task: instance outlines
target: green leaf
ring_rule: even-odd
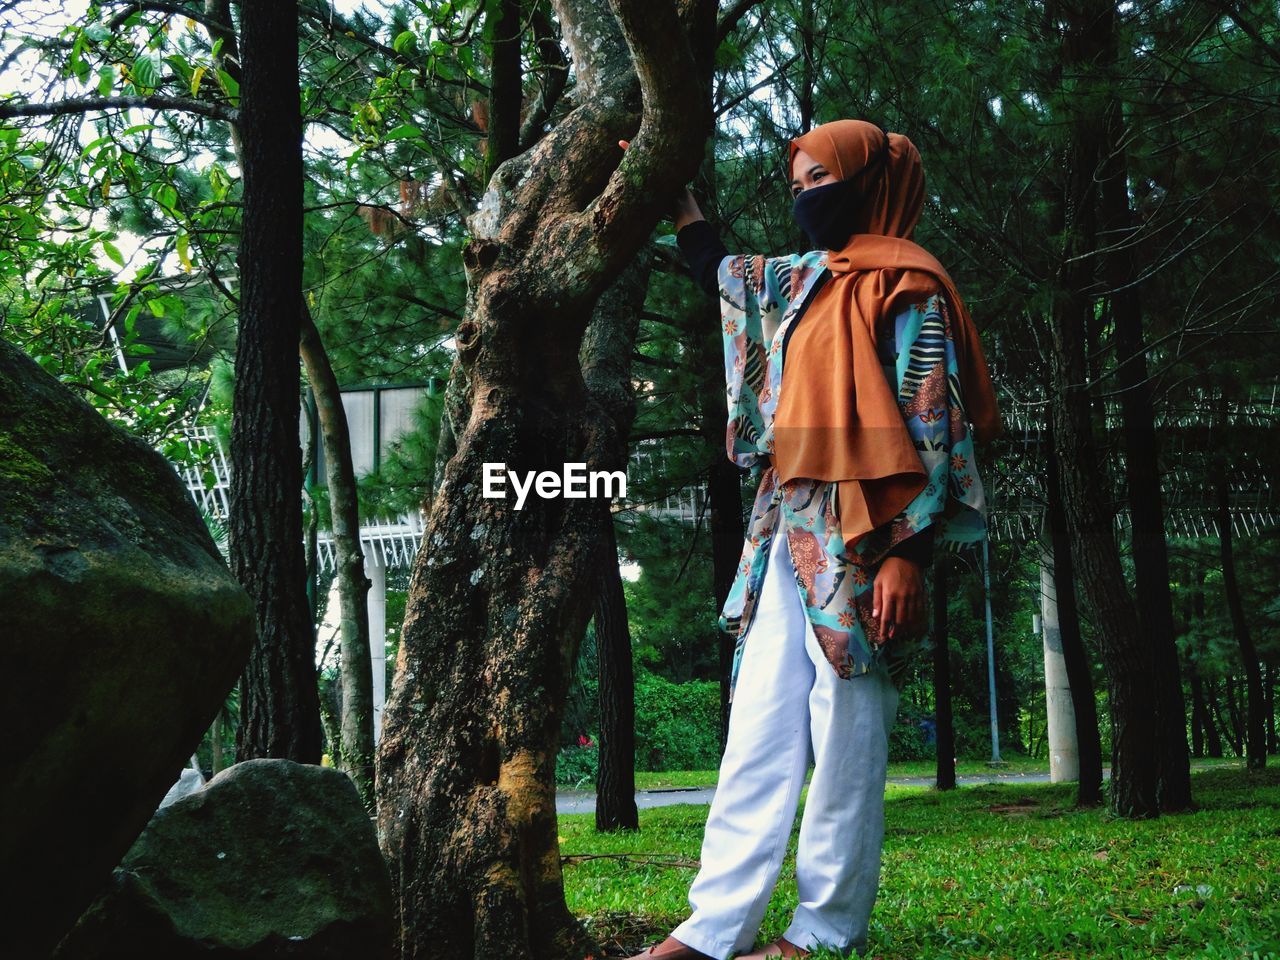
[[[176,252],[185,270],[190,271],[193,267],[189,254],[189,234],[185,233],[179,233],[176,239]]]
[[[176,213],[178,197],[177,190],[170,184],[165,183],[157,185],[153,192],[154,199],[167,211]]]
[[[385,138],[388,140],[394,140],[418,138],[422,136],[420,129],[412,124],[405,123],[397,126],[388,131]]]
[[[106,96],[110,94],[114,83],[115,70],[112,64],[103,64],[99,70],[99,80],[97,90],[100,96]]]
[[[393,42],[393,49],[399,54],[416,47],[417,39],[416,34],[411,31],[406,30],[397,35]]]
[[[104,144],[111,143],[114,139],[112,135],[106,135],[93,140],[83,148],[80,158],[83,161],[88,154]]]
[[[84,33],[89,39],[98,42],[102,42],[106,40],[111,36],[111,32],[104,23],[93,23],[84,28]]]
[[[239,84],[224,70],[218,69],[217,74],[220,85],[227,97],[234,102],[238,102],[239,92]]]
[[[165,306],[162,298],[147,300],[147,305],[153,315],[157,317],[163,317],[165,314]]]
[[[209,180],[214,197],[219,200],[224,199],[230,186],[230,180],[224,169],[219,165],[213,165],[209,171]]]
[[[157,86],[159,79],[159,61],[150,55],[136,58],[130,70],[130,77],[138,88],[153,89]]]
[[[125,259],[122,254],[116,246],[108,240],[104,239],[101,242],[104,251],[108,257],[122,267],[125,266]]]

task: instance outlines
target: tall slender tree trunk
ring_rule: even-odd
[[[1266,688],[1268,744],[1268,752],[1272,753],[1277,752],[1277,739],[1275,701],[1275,688],[1276,682],[1274,665],[1268,661],[1266,668]]]
[[[1222,736],[1228,729],[1222,725],[1220,713],[1215,722],[1214,714],[1216,707],[1212,685],[1206,681],[1202,686],[1202,693],[1205,697],[1203,708],[1203,716],[1206,724],[1207,746],[1207,753],[1210,758],[1224,758]]]
[[[278,757],[318,764],[321,753],[321,732],[315,668],[315,635],[307,601],[301,513],[302,474],[299,435],[300,400],[298,379],[299,299],[302,279],[302,165],[296,0],[247,4],[241,6],[241,114],[243,210],[240,250],[240,319],[235,361],[231,455],[229,543],[232,569],[255,603],[258,636],[242,678],[237,758]]]
[[[1192,756],[1196,758],[1203,758],[1205,754],[1205,736],[1206,720],[1200,681],[1198,672],[1193,665],[1189,665],[1188,670],[1192,699]]]
[[[1125,449],[1125,469],[1135,571],[1137,605],[1142,626],[1152,646],[1157,694],[1159,769],[1158,796],[1161,811],[1172,812],[1190,808],[1192,799],[1186,731],[1187,723],[1176,641],[1162,495],[1158,440],[1148,380],[1140,286],[1135,276],[1144,268],[1136,254],[1136,227],[1130,206],[1127,142],[1128,132],[1121,101],[1114,97],[1108,105],[1101,194],[1111,314],[1114,325]]]
[[[1229,470],[1223,462],[1217,472],[1217,489],[1218,529],[1224,586],[1233,632],[1239,646],[1246,678],[1246,720],[1245,753],[1249,770],[1265,768],[1267,750],[1264,699],[1260,663],[1244,611],[1235,568],[1229,498]]]
[[[1097,699],[1087,653],[1081,633],[1068,521],[1059,486],[1059,468],[1051,424],[1046,430],[1047,466],[1047,501],[1059,630],[1075,719],[1079,768],[1076,804],[1082,808],[1102,804],[1102,765],[1101,742],[1097,711]]]
[[[1214,694],[1210,680],[1200,674],[1193,663],[1192,667],[1197,685],[1195,692],[1199,698],[1201,718],[1205,730],[1207,755],[1212,758],[1223,758],[1222,741],[1219,732],[1219,727],[1214,718],[1212,706]],[[1202,622],[1205,615],[1205,603],[1204,590],[1205,570],[1204,565],[1197,563],[1196,568],[1196,577],[1193,584],[1191,601],[1193,622]]]
[[[635,796],[635,737],[632,647],[622,581],[618,563],[618,547],[612,513],[604,507],[599,520],[604,543],[594,613],[597,642],[600,723],[599,762],[596,785],[596,830],[636,829],[639,825]],[[650,272],[648,250],[626,267],[596,306],[579,355],[587,391],[613,423],[617,444],[605,468],[625,471],[629,461],[629,437],[636,409],[631,366]]]
[[[220,708],[214,719],[211,732],[211,763],[212,773],[215,775],[225,768],[223,737],[223,721],[225,708]]]
[[[604,546],[594,617],[596,631],[599,669],[598,699],[600,715],[599,763],[596,784],[595,824],[597,830],[639,829],[638,812],[635,797],[635,734],[634,681],[631,640],[627,619],[625,596],[617,560],[617,543],[611,512],[603,512]]]
[[[589,617],[603,555],[599,501],[559,494],[546,484],[517,507],[514,492],[494,483],[486,464],[498,463],[522,479],[532,471],[563,475],[569,462],[599,471],[626,440],[585,386],[578,350],[598,299],[646,241],[668,197],[694,174],[711,121],[709,104],[689,101],[697,88],[690,35],[707,37],[698,55],[710,60],[716,4],[663,2],[554,0],[562,33],[571,50],[577,82],[574,108],[534,148],[500,165],[469,224],[472,238],[463,251],[469,294],[455,342],[467,392],[454,394],[450,419],[454,452],[445,466],[412,574],[398,662],[378,752],[379,834],[395,886],[402,957],[576,960],[601,951],[565,904],[555,805],[554,766],[567,683]]]
[[[1236,693],[1237,683],[1236,676],[1232,673],[1228,673],[1224,680],[1224,687],[1226,703],[1231,725],[1230,729],[1233,748],[1237,756],[1243,758],[1245,754],[1245,726],[1241,716]]]
[[[519,151],[522,76],[521,65],[522,10],[520,0],[491,0],[487,6],[484,28],[485,40],[492,50],[486,132],[484,179],[488,180],[500,164],[515,155]]]
[[[1206,681],[1206,688],[1208,692],[1208,703],[1223,737],[1232,748],[1234,753],[1239,757],[1243,757],[1243,749],[1238,728],[1235,724],[1236,719],[1231,713],[1232,705],[1230,699],[1230,692],[1232,677],[1228,673],[1222,680],[1223,696],[1219,696],[1216,683]],[[1228,712],[1224,717],[1222,702],[1225,698],[1227,702]]]
[[[936,789],[949,790],[956,788],[954,719],[953,715],[950,664],[948,606],[950,557],[940,550],[934,564],[933,603],[933,681],[935,708],[935,733]]]
[[[340,610],[341,738],[335,757],[336,764],[351,776],[367,810],[374,807],[374,743],[373,688],[367,601],[370,582],[364,572],[364,557],[360,537],[359,500],[348,425],[339,385],[317,327],[304,301],[300,306],[302,317],[300,352],[315,399],[320,437],[324,449],[326,481],[330,496],[331,534],[333,539]]]
[[[1150,644],[1141,629],[1136,608],[1126,588],[1090,415],[1086,331],[1094,316],[1097,193],[1095,187],[1104,132],[1099,114],[1088,105],[1104,102],[1107,66],[1114,63],[1115,13],[1109,3],[1087,0],[1077,5],[1060,4],[1057,18],[1066,22],[1061,51],[1063,76],[1071,77],[1079,107],[1072,123],[1057,224],[1063,245],[1053,287],[1049,365],[1053,386],[1052,418],[1061,494],[1071,530],[1073,567],[1094,615],[1109,676],[1112,732],[1110,807],[1119,817],[1149,817],[1159,815],[1156,719],[1151,708],[1156,693]]]

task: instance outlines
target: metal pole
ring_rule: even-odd
[[[1002,763],[999,748],[999,734],[997,708],[992,617],[990,598],[988,537],[984,536],[983,543],[983,576],[987,646],[992,754],[991,763]]]

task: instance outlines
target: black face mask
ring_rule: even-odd
[[[887,144],[881,147],[869,163],[851,177],[804,190],[794,199],[793,217],[813,243],[815,249],[841,249],[852,234],[856,216],[861,207],[880,168],[885,165],[888,154]]]
[[[854,218],[863,201],[864,195],[857,177],[803,190],[795,199],[793,209],[794,219],[809,237],[816,249],[841,249],[852,233]]]

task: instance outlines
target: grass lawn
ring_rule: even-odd
[[[881,888],[871,920],[868,958],[1128,958],[1179,957],[1278,959],[1280,951],[1280,768],[1251,774],[1238,762],[1195,771],[1192,784],[1199,810],[1142,822],[1113,819],[1101,810],[1073,811],[1074,784],[1017,784],[975,785],[944,793],[925,787],[889,786]],[[687,890],[696,872],[707,805],[680,804],[640,810],[640,831],[597,834],[592,813],[559,816],[567,905],[587,920],[610,956],[626,956],[660,940],[689,913]],[[796,900],[794,856],[805,788],[775,893],[757,937],[760,944],[780,935],[789,924]],[[812,960],[836,956],[819,949]]]

